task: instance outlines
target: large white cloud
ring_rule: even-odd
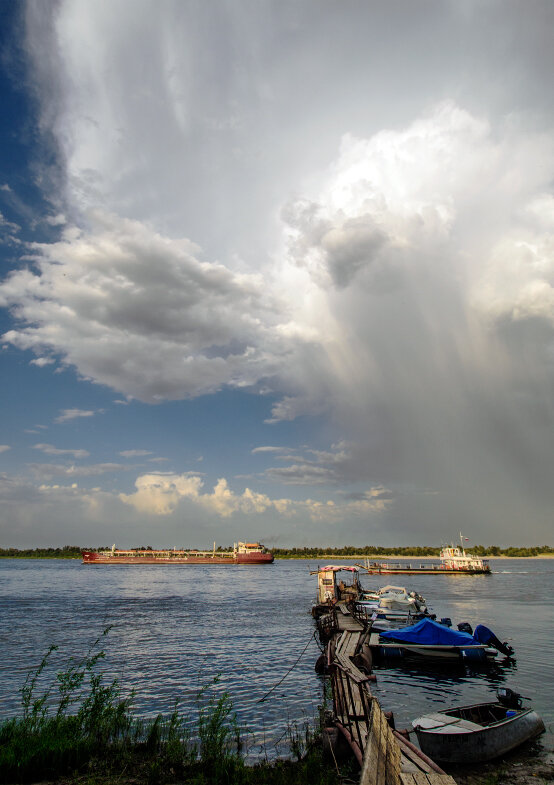
[[[140,475],[135,482],[136,490],[133,494],[119,494],[121,501],[132,506],[140,513],[164,516],[174,513],[182,500],[188,500],[221,518],[229,518],[238,513],[244,515],[259,515],[271,511],[285,517],[304,517],[331,522],[340,521],[345,515],[364,516],[384,512],[393,502],[383,487],[371,489],[355,499],[338,501],[328,500],[323,501],[310,499],[299,501],[285,498],[275,499],[247,488],[240,495],[230,488],[225,478],[220,478],[211,491],[203,491],[204,482],[200,476],[188,473],[180,475],[156,473]]]
[[[7,332],[3,338],[21,348],[41,352],[50,351],[78,369],[83,376],[142,400],[177,399],[214,391],[225,385],[250,385],[274,371],[279,353],[288,349],[277,329],[279,314],[273,295],[260,275],[232,272],[220,264],[199,261],[198,250],[188,240],[172,240],[137,222],[95,212],[87,230],[67,228],[59,242],[34,246],[35,270],[30,268],[13,272],[0,287],[0,302],[11,307],[22,326]]]

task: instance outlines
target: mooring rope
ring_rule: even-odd
[[[255,703],[257,704],[265,701],[268,696],[283,682],[296,666],[300,661],[302,657],[308,648],[313,638],[315,639],[316,633],[315,629],[313,633],[309,638],[308,642],[297,659],[281,679],[260,699]]]

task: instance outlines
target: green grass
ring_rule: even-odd
[[[283,760],[251,766],[246,765],[242,756],[242,736],[229,695],[218,688],[219,676],[200,689],[193,706],[183,713],[176,701],[172,714],[147,720],[136,718],[132,708],[133,694],[124,697],[117,679],[106,682],[100,667],[105,655],[101,645],[110,631],[108,627],[80,660],[71,660],[65,670],[57,672],[47,683],[56,646],[51,646],[36,669],[29,674],[21,690],[22,702],[21,716],[0,723],[0,783],[63,782],[85,785],[126,785],[132,783],[147,785],[178,782],[193,785],[315,785],[335,785],[339,780],[335,770],[327,766],[313,732],[307,725],[299,730],[295,725],[288,728],[289,743],[294,760]]]

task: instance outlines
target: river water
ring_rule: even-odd
[[[145,716],[171,712],[177,698],[183,711],[193,710],[199,689],[221,674],[217,689],[229,692],[240,723],[246,730],[248,757],[288,754],[288,728],[314,722],[322,699],[321,679],[313,672],[319,649],[310,612],[316,594],[315,561],[283,560],[265,566],[88,566],[72,560],[0,560],[0,720],[20,713],[20,689],[29,670],[36,668],[51,643],[60,646],[52,661],[54,669],[63,668],[68,658],[82,656],[107,625],[114,625],[102,644],[106,657],[101,666],[108,678],[118,677],[124,691],[134,691],[136,713]],[[512,664],[501,662],[487,669],[447,671],[376,668],[377,682],[372,687],[384,710],[394,710],[397,727],[406,727],[414,717],[442,706],[492,700],[498,686],[505,685],[527,696],[548,726],[541,745],[552,747],[554,719],[554,659],[552,652],[554,577],[554,559],[504,559],[492,561],[492,576],[402,576],[387,582],[386,576],[364,576],[361,582],[370,587],[396,582],[422,593],[437,618],[448,616],[457,622],[483,623],[514,647],[517,659]]]

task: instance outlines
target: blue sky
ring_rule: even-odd
[[[2,3],[0,86],[2,101],[0,199],[1,260],[0,303],[2,390],[0,449],[0,544],[4,546],[139,544],[192,546],[259,538],[270,545],[421,544],[451,541],[460,531],[480,544],[551,543],[554,457],[554,236],[551,2],[406,2],[350,2],[346,13],[333,2],[223,2],[33,0]]]

